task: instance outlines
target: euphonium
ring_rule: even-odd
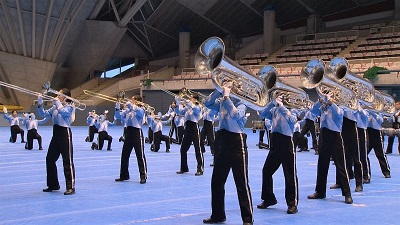
[[[358,76],[349,70],[348,62],[345,58],[339,57],[334,57],[330,62],[328,66],[333,73],[330,73],[337,81],[340,84],[350,89],[354,92],[359,102],[365,105],[370,104],[374,101],[374,87],[372,83],[368,80],[364,78]]]
[[[311,108],[313,103],[309,100],[309,96],[305,91],[301,89],[282,82],[277,76],[277,72],[274,66],[268,65],[260,69],[257,74],[263,79],[268,89],[269,95],[269,101],[275,100],[278,96],[282,97],[282,102],[285,106],[289,108],[293,108],[304,109]]]
[[[197,72],[201,75],[207,75],[211,73],[214,86],[218,91],[222,92],[222,87],[225,82],[231,82],[232,86],[230,94],[231,97],[242,101],[250,108],[259,111],[265,108],[268,103],[268,91],[263,80],[259,77],[251,73],[241,66],[229,58],[225,56],[225,47],[223,41],[217,37],[211,37],[204,41],[199,48],[195,57],[195,67]]]
[[[337,73],[342,71],[338,69],[332,70],[332,68],[327,68],[322,60],[318,59],[313,59],[306,63],[300,74],[302,84],[305,88],[310,89],[315,88],[319,96],[325,95],[332,92],[332,99],[335,104],[339,105],[355,110],[358,108],[358,103],[357,98],[354,92],[338,83],[334,80],[328,77],[333,77]]]

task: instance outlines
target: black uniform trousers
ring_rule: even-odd
[[[155,152],[159,151],[160,147],[161,141],[164,141],[166,145],[166,150],[168,149],[169,151],[170,147],[170,137],[166,135],[163,135],[161,129],[160,131],[153,133],[154,150]]]
[[[357,128],[356,122],[349,119],[345,117],[343,117],[342,135],[345,153],[347,173],[348,173],[349,177],[354,177],[356,182],[357,186],[363,184],[363,170],[362,165],[360,159],[360,155],[358,139]],[[340,175],[338,170],[336,170],[336,183],[340,185]],[[354,173],[352,169],[354,163]]]
[[[385,154],[383,148],[382,134],[380,130],[375,129],[368,127],[367,129],[369,142],[368,143],[368,148],[367,155],[372,151],[370,150],[374,149],[375,154],[379,162],[380,167],[383,174],[386,175],[390,175],[390,168]],[[367,159],[369,167],[370,167],[370,163],[369,156]],[[371,175],[371,171],[369,171],[370,176]]]
[[[369,180],[370,178],[370,171],[367,154],[367,146],[368,142],[367,129],[359,128],[360,127],[357,128],[358,132],[359,149],[360,153],[360,159],[363,169],[363,179],[365,180]]]
[[[9,140],[13,143],[15,143],[17,138],[17,134],[21,134],[21,141],[24,142],[24,130],[22,129],[17,125],[14,125],[10,127],[11,135],[11,140]]]
[[[340,177],[340,181],[342,193],[343,196],[351,196],[349,181],[349,178],[347,172],[345,160],[345,156],[342,138],[340,132],[333,131],[325,127],[321,129],[320,137],[322,141],[319,146],[319,154],[317,170],[317,177],[316,192],[322,195],[326,194],[327,177],[329,169],[330,162],[331,156],[335,160],[336,170],[338,170]]]
[[[132,151],[134,148],[136,156],[140,175],[140,179],[147,179],[147,167],[146,160],[144,152],[144,140],[142,130],[141,128],[136,128],[129,125],[126,130],[126,137],[123,146],[121,155],[120,178],[123,179],[130,179],[129,169],[129,159]]]
[[[39,140],[38,141],[39,148],[42,148],[42,137],[38,134],[37,130],[33,128],[34,129],[28,130],[27,136],[27,140],[26,149],[30,149],[29,150],[33,149],[33,140],[35,139]]]
[[[294,150],[296,150],[299,144],[300,142],[301,144],[300,133],[301,132],[294,132],[293,135],[293,146]]]
[[[213,155],[214,153],[214,144],[215,138],[214,127],[212,121],[207,120],[203,120],[204,122],[203,126],[200,133],[200,140],[201,140],[200,144],[202,152],[205,152],[205,140],[207,137],[207,142],[210,147],[210,150]]]
[[[211,180],[212,202],[212,213],[211,218],[218,220],[222,220],[226,218],[225,209],[225,184],[231,168],[237,191],[241,213],[241,215],[243,222],[253,222],[253,214],[252,199],[250,189],[248,182],[248,156],[246,140],[247,139],[247,135],[243,133],[234,133],[224,130],[220,130],[216,132],[215,149],[215,156],[214,154],[215,161]]]
[[[397,136],[395,135],[391,137],[389,136],[388,140],[388,144],[386,149],[386,153],[392,153],[393,146],[395,137]],[[394,122],[393,124],[393,128],[395,129],[399,129],[400,124],[398,122]],[[400,138],[399,134],[397,134],[398,144],[398,151],[400,155]]]
[[[184,135],[181,146],[180,150],[181,158],[181,162],[180,171],[184,172],[188,172],[189,170],[187,162],[187,154],[192,142],[195,149],[195,153],[197,162],[197,171],[199,172],[203,172],[204,170],[204,162],[203,153],[201,152],[200,145],[200,135],[198,123],[189,120],[185,122],[185,124]]]
[[[104,143],[105,139],[106,140],[108,141],[108,145],[107,149],[109,150],[111,149],[112,139],[113,139],[112,136],[109,135],[107,131],[103,131],[99,132],[99,137],[98,135],[99,141],[99,145],[98,149],[101,150],[102,150]]]
[[[292,137],[288,136],[282,134],[274,131],[271,135],[271,143],[270,150],[264,164],[262,172],[263,177],[262,184],[262,188],[261,199],[271,204],[277,201],[273,191],[273,175],[282,164],[285,180],[285,194],[286,202],[288,206],[298,206],[298,182],[296,164],[296,152],[293,146]]]
[[[312,139],[313,145],[314,150],[318,150],[318,143],[315,130],[315,124],[313,120],[307,119],[306,118],[305,123],[300,133],[300,136],[305,136],[308,131],[310,131],[311,135],[312,135]]]
[[[153,142],[153,132],[150,126],[149,125],[148,131],[148,135],[147,133],[148,137],[147,135],[149,142],[149,144],[152,144]]]
[[[168,135],[171,139],[175,131],[175,139],[178,139],[177,128],[175,123],[174,120],[175,117],[173,117],[171,122],[171,126],[169,131],[169,135]]]
[[[56,162],[61,154],[62,157],[64,173],[66,184],[66,189],[75,189],[75,172],[73,160],[73,152],[72,135],[70,127],[64,127],[57,125],[53,125],[53,134],[48,150],[46,158],[47,182],[47,186],[52,189],[59,189],[60,187],[57,173],[57,169]]]
[[[89,142],[93,142],[94,137],[95,133],[98,133],[98,130],[96,126],[94,125],[90,126],[89,127]]]

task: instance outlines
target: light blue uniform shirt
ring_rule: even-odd
[[[128,102],[127,105],[127,109],[123,110],[125,111],[120,111],[119,108],[119,103],[116,104],[116,106],[115,117],[120,120],[126,122],[124,122],[126,127],[130,126],[133,127],[141,129],[142,127],[143,119],[145,112],[143,108],[137,106],[132,104],[133,103]]]
[[[367,129],[369,120],[369,113],[368,111],[364,109],[359,109],[361,110],[357,110],[356,119],[357,123],[357,127],[364,129]]]
[[[38,107],[38,112],[39,116],[44,117],[51,117],[53,125],[58,125],[64,127],[70,127],[72,122],[73,122],[73,118],[75,113],[75,108],[74,106],[69,104],[63,105],[62,105],[60,101],[55,101],[54,105],[50,108],[47,110],[43,110],[45,109],[41,106]]]
[[[8,120],[10,126],[18,125],[19,127],[20,121],[21,121],[25,120],[23,118],[15,117],[11,116],[13,115],[4,114],[4,119]]]
[[[185,115],[185,122],[187,121],[191,121],[197,123],[198,123],[201,118],[201,106],[193,103],[189,101],[190,102],[187,102],[185,106],[183,104],[179,103],[177,107],[175,107],[175,112],[180,115]]]
[[[330,106],[328,105],[324,105],[317,101],[311,110],[312,113],[317,116],[320,116],[320,128],[326,128],[333,131],[340,132],[342,131],[343,119],[343,110],[334,103],[333,102]]]
[[[294,126],[297,121],[297,117],[296,114],[290,112],[286,107],[282,106],[275,106],[274,103],[270,102],[264,110],[260,111],[260,117],[268,119],[272,121],[272,125],[271,130],[272,133],[276,132],[284,135],[292,137],[294,132]]]
[[[378,130],[381,130],[382,128],[383,118],[381,114],[380,113],[372,112],[374,111],[369,111],[369,118],[368,127],[371,128]]]
[[[239,101],[235,100],[235,104],[229,97],[226,100],[219,98],[221,96],[219,92],[215,90],[207,97],[204,103],[206,107],[219,113],[219,130],[224,129],[230,132],[235,133],[244,133],[244,126],[246,122],[245,116],[247,107]]]

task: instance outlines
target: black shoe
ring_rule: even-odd
[[[39,147],[39,150],[43,150],[43,148],[41,147]]]
[[[311,150],[307,149],[302,150],[308,152]]]
[[[22,143],[26,143],[23,139],[21,142]]]
[[[385,154],[392,154],[392,152],[385,152]]]
[[[145,184],[146,183],[146,179],[145,178],[141,178],[140,183],[141,184]]]
[[[89,137],[88,135],[85,139],[85,142],[90,142]]]
[[[195,176],[199,176],[203,175],[203,172],[201,171],[197,171],[195,174]]]
[[[304,149],[300,149],[296,152],[302,152],[303,150]]]
[[[208,224],[222,223],[226,221],[225,217],[224,219],[214,219],[210,217],[210,218],[205,219],[204,218],[203,223]]]
[[[365,184],[369,184],[370,183],[370,179],[364,179],[363,183]]]
[[[351,196],[345,196],[345,203],[350,204],[354,203],[353,202],[353,200]]]
[[[167,151],[165,152],[170,153],[170,150],[168,149],[165,150]]]
[[[319,152],[317,151],[316,150],[314,154],[316,155],[319,155]]]
[[[387,178],[391,178],[391,175],[389,174],[384,174],[384,177]]]
[[[122,135],[119,139],[119,142],[124,142],[125,140],[125,139]]]
[[[145,143],[149,143],[149,138],[146,137],[145,139]]]
[[[97,144],[96,143],[92,143],[91,148],[93,150],[98,148]]]
[[[126,179],[122,178],[116,178],[115,181],[117,182],[121,182],[127,180],[129,180],[129,178]]]
[[[180,171],[182,170],[176,172],[177,174],[181,174],[189,172],[190,171]]]
[[[277,203],[276,199],[274,202],[268,202],[264,200],[263,202],[262,200],[262,203],[258,205],[257,206],[258,209],[265,209],[269,207],[270,206],[277,204]]]
[[[357,185],[355,189],[355,192],[362,192],[363,190],[363,186],[361,185]]]
[[[287,210],[287,213],[290,214],[294,214],[298,212],[297,206],[289,206]]]
[[[338,184],[334,184],[334,185],[329,188],[332,189],[338,189],[342,187]]]
[[[321,194],[317,192],[316,192],[313,194],[306,197],[309,199],[322,199],[326,198],[326,195],[325,194]]]
[[[253,225],[253,222],[244,222],[243,225]]]
[[[50,192],[60,190],[60,187],[56,188],[52,188],[48,187],[49,188],[43,189],[43,192]]]
[[[67,189],[64,193],[64,195],[70,195],[75,194],[75,189],[73,188],[71,189]]]

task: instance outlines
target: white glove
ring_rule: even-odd
[[[38,104],[39,105],[43,105],[43,99],[41,95],[39,95],[37,100]]]
[[[118,111],[120,108],[120,103],[118,102],[116,102],[116,105],[115,107]]]
[[[275,101],[275,105],[278,107],[283,106],[282,99],[282,97],[280,96],[276,98]]]
[[[245,116],[245,117],[249,117],[250,115],[250,113],[246,113]]]
[[[106,114],[110,111],[106,110],[105,109],[104,114]]]
[[[7,113],[7,109],[4,105],[3,107],[3,111],[6,115]]]
[[[231,89],[229,87],[225,86],[223,88],[223,92],[222,93],[224,97],[229,97]]]
[[[327,102],[328,100],[328,96],[326,95],[322,95],[321,98],[322,102]]]

